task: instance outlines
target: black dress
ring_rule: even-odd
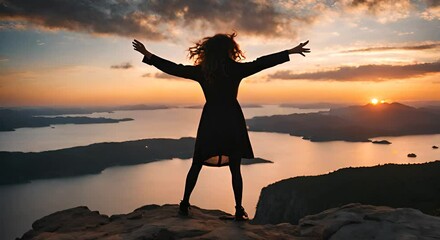
[[[252,147],[248,135],[245,119],[240,106],[236,98],[240,82],[244,78],[267,68],[289,61],[289,55],[287,50],[260,57],[254,61],[242,63],[229,59],[225,60],[224,67],[227,77],[218,81],[207,82],[205,78],[200,66],[185,65],[177,64],[154,55],[149,59],[145,56],[142,61],[159,69],[168,74],[197,81],[202,87],[206,101],[203,110],[198,128],[193,158],[193,163],[198,163],[210,166],[223,166],[228,165],[230,160],[242,158],[254,158]]]

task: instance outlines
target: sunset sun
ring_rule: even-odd
[[[379,103],[379,100],[377,98],[373,98],[369,101],[374,105],[375,105]]]

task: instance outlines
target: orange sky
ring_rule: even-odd
[[[296,55],[290,55],[290,61],[259,73],[242,81],[239,93],[239,102],[250,103],[273,104],[295,102],[339,102],[364,103],[374,98],[396,101],[440,100],[440,61],[438,53],[440,49],[440,8],[425,0],[413,1],[400,0],[392,4],[382,1],[374,1],[369,5],[351,5],[344,1],[337,1],[337,5],[326,5],[325,1],[303,1],[294,2],[274,1],[258,7],[259,2],[244,1],[251,5],[236,6],[260,15],[266,22],[242,23],[247,17],[224,19],[224,13],[212,11],[208,19],[203,15],[194,15],[192,6],[184,2],[175,6],[160,6],[174,12],[175,16],[156,8],[146,9],[133,4],[130,9],[140,8],[133,13],[121,6],[116,13],[126,17],[126,23],[117,21],[110,25],[95,18],[79,18],[75,15],[60,16],[57,10],[68,6],[54,5],[53,9],[40,9],[36,4],[32,9],[14,2],[8,4],[22,11],[5,13],[0,11],[0,106],[83,106],[137,104],[202,104],[204,100],[200,85],[190,80],[172,78],[162,75],[154,67],[141,63],[142,55],[132,50],[131,41],[135,37],[144,42],[148,49],[155,54],[179,63],[192,64],[187,58],[185,50],[200,38],[221,31],[237,30],[239,35],[237,40],[247,56],[246,61],[251,61],[260,56],[293,47],[302,41],[310,40],[309,46],[312,51],[306,58]],[[159,25],[149,25],[153,13],[161,20]],[[49,15],[54,18],[60,17],[59,22],[50,22]],[[109,6],[105,0],[100,6],[104,10]],[[125,24],[126,29],[116,28],[115,24]],[[193,19],[186,18],[186,14],[197,17]],[[242,10],[234,8],[234,14]],[[61,21],[64,17],[71,22]],[[29,15],[19,15],[27,11]],[[394,9],[398,2],[399,10]],[[218,5],[220,9],[228,6]],[[200,25],[204,20],[205,26]]]

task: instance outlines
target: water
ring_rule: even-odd
[[[191,159],[171,159],[163,161],[139,165],[107,168],[101,174],[59,179],[40,180],[27,184],[0,186],[0,239],[11,239],[22,234],[31,227],[31,223],[38,218],[59,210],[82,205],[109,215],[130,212],[136,208],[148,204],[178,203],[183,193],[185,177],[191,163]],[[440,145],[440,134],[381,138],[391,141],[392,145],[380,145],[368,143],[350,143],[341,141],[318,143],[314,143],[284,134],[257,132],[249,132],[255,155],[275,162],[271,164],[259,164],[243,166],[242,171],[244,183],[243,204],[250,215],[254,215],[257,201],[262,187],[279,180],[295,176],[324,174],[343,167],[354,166],[369,166],[387,163],[413,163],[440,160],[440,151],[431,149],[431,145]],[[15,132],[0,133],[0,149],[11,151],[38,151],[68,147],[106,141],[122,141],[145,138],[195,136],[201,109],[192,109],[175,108],[163,110],[133,111],[121,111],[113,113],[101,113],[92,115],[118,118],[131,117],[134,121],[114,124],[58,125],[53,128],[36,128],[20,129]],[[199,180],[191,198],[191,204],[210,209],[219,209],[233,213],[235,204],[233,198],[229,169],[204,167],[200,174]],[[260,115],[287,114],[297,112],[318,110],[302,110],[291,108],[281,108],[277,106],[264,106],[264,108],[255,108],[243,109],[247,118]],[[412,152],[417,153],[417,158],[407,158],[406,154]]]

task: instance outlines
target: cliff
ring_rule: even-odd
[[[390,164],[369,167],[347,168],[338,170],[328,174],[317,176],[297,177],[283,180],[263,188],[257,206],[254,222],[260,224],[288,222],[295,224],[306,215],[315,214],[330,208],[338,207],[346,204],[356,202],[365,204],[382,205],[393,207],[408,207],[418,209],[428,214],[435,215],[440,215],[440,161],[421,164],[408,164],[404,165]]]
[[[228,214],[218,210],[207,210],[192,206],[190,217],[181,217],[177,215],[178,205],[147,205],[137,209],[130,213],[110,216],[103,215],[96,211],[92,211],[83,206],[57,212],[42,218],[33,223],[32,228],[19,239],[24,240],[55,239],[100,239],[104,240],[117,239],[131,240],[150,239],[162,240],[183,239],[275,239],[279,240],[286,239],[329,239],[333,240],[354,239],[440,239],[440,218],[430,216],[413,209],[397,209],[356,204],[351,204],[338,208],[330,209],[321,213],[303,218],[298,225],[283,223],[275,225],[257,225],[246,222],[237,222],[229,220],[223,220],[219,218]]]

